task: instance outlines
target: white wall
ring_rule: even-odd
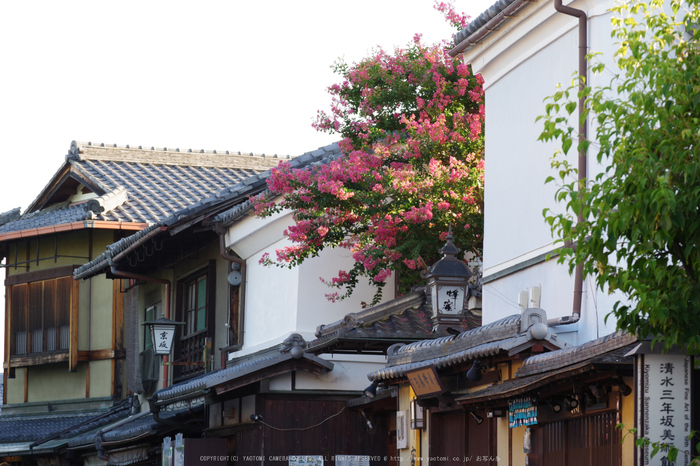
[[[354,264],[350,251],[345,249],[323,250],[319,256],[307,260],[299,266],[291,269],[258,264],[264,253],[268,253],[272,260],[276,257],[275,250],[292,244],[283,235],[284,230],[293,220],[288,212],[266,219],[247,217],[230,227],[225,238],[227,245],[246,261],[246,295],[245,299],[244,344],[242,351],[233,353],[231,357],[239,357],[281,343],[290,333],[299,333],[308,341],[315,338],[314,334],[318,326],[342,319],[346,314],[362,310],[362,301],[370,303],[376,289],[369,285],[367,280],[361,280],[352,296],[345,300],[334,303],[327,300],[325,295],[337,291],[321,283],[320,276],[329,281],[338,274],[339,270],[349,270]],[[385,289],[383,300],[392,299],[394,286],[391,278]]]
[[[326,355],[322,357],[334,364],[333,370],[321,375],[317,375],[302,371],[295,371],[294,390],[321,390],[360,391],[366,389],[370,384],[366,374],[386,368],[386,360],[384,356],[349,355],[339,355]],[[270,379],[270,391],[283,391],[292,390],[292,374],[284,374]]]
[[[486,98],[486,149],[484,265],[483,321],[487,323],[518,312],[517,293],[536,285],[542,286],[541,307],[547,311],[549,318],[571,315],[573,298],[573,279],[568,272],[568,266],[557,265],[553,261],[522,267],[523,263],[551,252],[554,248],[549,226],[545,223],[542,212],[545,207],[561,213],[566,206],[555,203],[556,184],[543,184],[547,176],[557,176],[549,166],[556,147],[554,143],[546,144],[537,140],[543,128],[543,123],[534,120],[545,113],[545,98],[555,93],[557,84],[568,87],[578,67],[578,19],[555,12],[552,1],[540,0],[524,9],[489,36],[479,45],[464,54],[464,58],[485,80]],[[589,278],[584,286],[581,322],[569,328],[560,327],[561,332],[577,330],[575,334],[567,333],[565,338],[572,343],[581,343],[614,331],[615,322],[610,318],[606,326],[603,322],[617,297],[596,291]],[[589,44],[591,50],[604,52],[608,64],[614,48],[610,38],[610,14],[606,12],[614,2],[597,1],[564,2],[589,14]],[[589,154],[589,177],[601,170],[593,150]],[[589,81],[595,85],[607,85],[612,74],[591,77]],[[568,154],[575,165],[577,154],[575,147]]]

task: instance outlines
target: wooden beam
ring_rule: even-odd
[[[63,350],[61,351],[41,353],[19,356],[10,356],[10,367],[25,367],[64,362],[69,360],[69,354],[67,350]]]
[[[74,279],[72,286],[70,304],[70,308],[69,331],[70,335],[69,340],[69,356],[68,360],[69,364],[69,372],[77,372],[78,356],[78,352],[79,316],[79,281]]]
[[[72,276],[73,270],[80,265],[69,265],[59,267],[12,275],[6,278],[5,285],[12,285],[39,281],[43,281],[52,279]]]
[[[120,291],[121,280],[112,280],[112,316],[113,320],[112,325],[112,348],[115,353],[120,352],[125,353],[124,348],[124,296]],[[120,399],[122,395],[122,387],[124,364],[122,360],[117,360],[113,358],[111,374],[112,380],[112,395]]]
[[[78,352],[78,361],[95,361],[100,360],[121,359],[125,359],[126,355],[125,350],[101,349],[103,350],[81,351]]]
[[[4,336],[5,340],[3,372],[3,405],[7,404],[8,380],[10,365],[10,335],[11,323],[10,319],[11,301],[11,287],[6,286],[5,301],[5,331]],[[5,273],[7,276],[7,269]]]
[[[39,353],[20,356],[10,356],[9,367],[24,367],[64,362],[69,361],[70,355],[68,350],[59,350],[61,351]],[[79,351],[76,360],[82,362],[86,361],[107,360],[115,359],[120,360],[125,359],[126,355],[125,350],[121,350],[103,349],[104,350],[83,351]]]
[[[113,320],[112,331],[112,349],[116,350],[120,350],[124,349],[124,295],[120,291],[120,286],[121,280],[112,280],[113,287],[112,288],[112,300],[113,306],[112,310]]]

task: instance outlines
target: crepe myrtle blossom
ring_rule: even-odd
[[[272,170],[268,183],[272,196],[254,199],[256,215],[263,217],[291,209],[294,222],[284,233],[293,245],[276,251],[274,260],[267,254],[260,259],[261,264],[294,267],[326,248],[340,247],[349,249],[355,262],[350,270],[341,270],[335,278],[321,280],[338,291],[326,295],[330,301],[337,301],[350,295],[362,276],[378,288],[372,303],[380,302],[382,289],[391,277],[398,275],[400,292],[407,292],[421,280],[420,271],[437,260],[450,224],[459,248],[480,254],[482,246],[484,165],[483,160],[483,124],[484,120],[483,79],[459,59],[448,56],[448,44],[424,45],[418,34],[408,46],[389,52],[380,48],[358,63],[336,62],[333,67],[341,81],[327,89],[331,97],[330,111],[319,111],[314,126],[317,130],[340,135],[343,156],[325,164],[295,170],[285,161]],[[437,3],[435,7],[460,29],[466,25],[466,18],[457,16],[451,4]]]

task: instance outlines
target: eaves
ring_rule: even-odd
[[[118,222],[99,220],[85,220],[81,221],[22,230],[5,233],[0,233],[0,242],[31,237],[77,230],[90,229],[125,230],[134,231],[141,230],[149,225],[145,223],[123,222]]]

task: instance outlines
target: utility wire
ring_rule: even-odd
[[[343,407],[339,412],[330,416],[318,423],[314,425],[308,427],[298,428],[281,428],[275,427],[266,423],[262,421],[256,421],[272,429],[279,431],[303,431],[311,429],[319,426],[323,424],[329,420],[341,414],[347,407]]]

